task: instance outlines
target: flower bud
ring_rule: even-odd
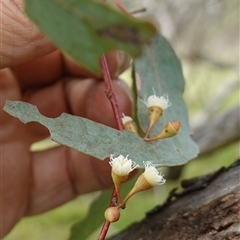
[[[156,96],[155,92],[154,90],[154,95],[149,96],[148,99],[144,101],[144,103],[148,108],[148,114],[150,122],[145,136],[146,137],[148,136],[151,130],[158,121],[159,119],[162,115],[164,110],[171,106],[171,103],[169,102],[168,95],[164,95],[160,97]]]
[[[174,122],[170,122],[166,124],[160,134],[154,137],[150,138],[144,138],[145,141],[152,141],[175,136],[178,132],[180,128],[181,124],[180,122],[176,121]]]
[[[124,126],[124,129],[130,131],[134,133],[138,136],[139,136],[138,130],[136,125],[132,118],[128,116],[125,116],[123,113],[122,122]]]
[[[136,163],[130,159],[128,159],[128,156],[124,157],[123,155],[119,155],[118,157],[114,158],[114,155],[110,155],[110,161],[109,163],[112,167],[111,175],[114,183],[115,188],[118,198],[119,201],[121,201],[120,193],[120,189],[123,182],[125,182],[128,177],[129,173],[139,166]]]
[[[124,200],[123,203],[125,204],[128,199],[132,196],[138,192],[146,190],[151,188],[156,185],[160,185],[165,183],[166,181],[163,177],[151,162],[148,161],[144,162],[145,168],[145,169],[144,173],[141,174],[136,181],[134,186],[127,196]]]
[[[162,109],[156,106],[153,106],[148,108],[148,112],[149,120],[150,120],[149,124],[145,137],[147,137],[150,133],[150,132],[161,116],[163,111]]]
[[[111,207],[107,208],[104,214],[106,220],[111,223],[114,222],[118,221],[120,217],[120,215],[119,206],[114,206],[116,207]]]

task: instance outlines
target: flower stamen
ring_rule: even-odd
[[[128,194],[124,200],[123,203],[124,205],[128,200],[128,199],[138,192],[146,190],[151,188],[156,185],[161,185],[165,183],[166,181],[163,177],[163,176],[156,168],[151,162],[147,161],[145,163],[144,161],[145,168],[145,172],[140,175],[135,183],[134,187],[132,189]]]
[[[128,177],[130,172],[137,168],[139,166],[135,162],[130,159],[128,159],[128,154],[125,158],[123,155],[119,155],[119,156],[115,158],[114,155],[110,155],[110,159],[109,164],[111,165],[112,169],[111,174],[114,184],[116,192],[118,197],[118,201],[120,201],[121,203],[120,190],[122,183],[126,181]]]
[[[148,107],[148,113],[150,122],[146,133],[145,138],[148,137],[149,134],[151,130],[157,122],[162,115],[164,110],[166,110],[171,104],[169,101],[167,93],[160,97],[158,95],[157,97],[154,89],[153,90],[154,94],[150,96],[142,102]]]

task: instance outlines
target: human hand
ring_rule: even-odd
[[[112,127],[116,127],[114,118],[109,101],[104,94],[105,86],[103,80],[95,78],[85,70],[76,64],[54,47],[48,39],[42,35],[23,13],[23,0],[2,1],[2,18],[1,31],[2,37],[0,57],[1,61],[1,109],[3,108],[6,99],[25,101],[37,106],[42,114],[49,117],[56,117],[65,112],[84,117],[107,125]],[[49,136],[49,131],[38,123],[24,124],[1,110],[1,191],[2,200],[0,237],[5,236],[22,217],[37,214],[54,208],[72,199],[78,195],[112,186],[109,161],[100,161],[69,148],[62,146],[39,152],[30,152],[30,145]],[[124,88],[123,83],[117,80],[112,83],[118,100],[120,110],[127,115],[131,115],[131,102]],[[130,60],[120,53],[112,53],[107,55],[107,59],[110,70],[112,76],[116,76],[119,72],[128,66]]]

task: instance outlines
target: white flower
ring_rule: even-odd
[[[154,89],[153,90],[154,94],[148,97],[146,101],[146,99],[142,102],[149,108],[153,106],[159,107],[163,110],[167,109],[167,108],[172,105],[171,104],[169,101],[168,96],[169,95],[165,94],[162,96],[160,97],[155,95],[157,94],[155,92]]]
[[[122,120],[123,125],[128,122],[130,121],[134,121],[133,120],[131,117],[127,116],[125,116],[124,112],[122,115],[121,121]]]
[[[145,163],[144,161],[145,169],[145,170],[143,174],[144,177],[149,184],[153,186],[156,185],[160,185],[165,183],[166,181],[161,174],[151,162],[147,161]]]
[[[163,175],[161,175],[152,163],[148,161],[146,161],[145,163],[144,161],[145,169],[144,173],[141,174],[136,181],[134,186],[128,194],[123,201],[124,204],[135,194],[139,192],[144,191],[151,188],[156,185],[160,185],[165,183],[166,181],[163,177]]]
[[[128,159],[128,156],[124,157],[123,155],[119,155],[118,157],[114,158],[114,155],[110,155],[110,161],[109,163],[112,167],[112,172],[114,172],[114,174],[119,176],[123,176],[127,175],[136,168],[138,167],[138,164],[137,164],[133,161],[130,159]]]

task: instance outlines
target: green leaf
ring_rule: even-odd
[[[7,101],[3,109],[11,115],[20,119],[23,123],[34,122],[38,122],[47,127],[50,132],[52,140],[63,145],[70,147],[94,157],[102,160],[106,158],[111,154],[115,154],[117,156],[121,154],[125,156],[128,155],[132,160],[136,162],[143,168],[143,162],[148,160],[159,166],[171,166],[183,164],[189,160],[194,155],[188,155],[193,151],[190,151],[176,155],[175,153],[169,152],[173,148],[161,148],[160,151],[158,145],[146,142],[131,132],[127,131],[120,132],[114,129],[87,119],[64,113],[59,118],[48,118],[40,114],[36,107],[30,104],[19,101]]]
[[[163,115],[155,126],[151,132],[151,136],[155,136],[159,134],[166,123],[173,121],[181,121],[181,127],[177,135],[171,138],[156,141],[151,143],[151,146],[159,157],[159,164],[165,162],[164,165],[168,165],[181,164],[195,157],[199,151],[197,146],[190,137],[191,131],[188,122],[188,114],[182,95],[185,84],[180,63],[175,53],[165,38],[161,36],[157,36],[145,49],[143,56],[135,61],[135,68],[138,97],[137,103],[138,109],[138,115],[141,127],[146,131],[149,121],[147,112],[147,108],[143,101],[146,97],[154,94],[155,90],[157,97],[167,93],[172,105],[164,111]],[[185,159],[183,162],[183,156]]]
[[[147,41],[156,33],[156,29],[151,23],[134,18],[121,13],[100,2],[87,0],[26,0],[25,10],[28,15],[48,37],[52,40],[54,44],[67,53],[76,61],[91,71],[97,74],[100,74],[99,61],[101,55],[109,51],[119,49],[127,52],[133,56],[139,56],[141,53],[141,45]]]

